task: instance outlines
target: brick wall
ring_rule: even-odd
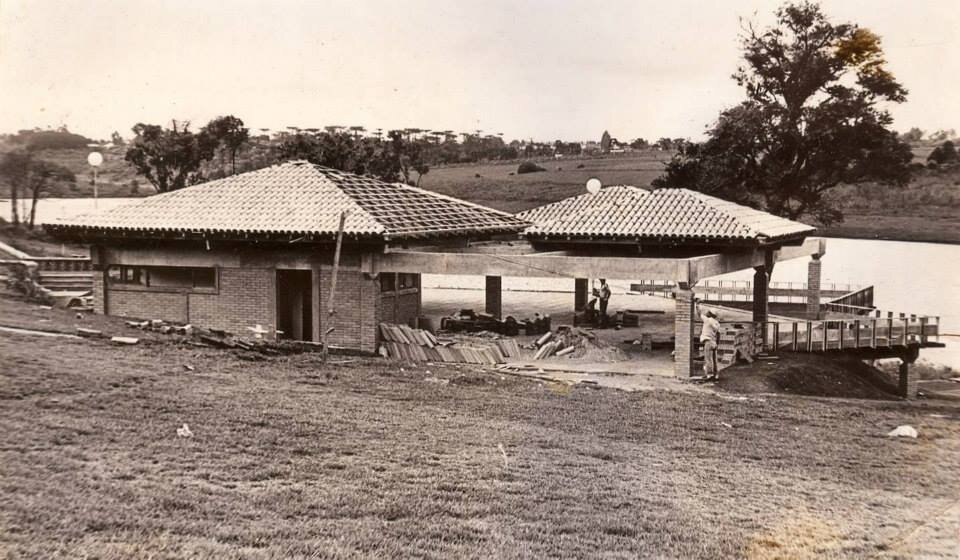
[[[94,313],[107,314],[105,306],[106,305],[105,292],[105,272],[101,269],[95,268],[92,272],[92,280],[93,284],[92,289]]]
[[[272,332],[276,327],[276,269],[272,262],[291,262],[303,269],[310,267],[314,274],[314,340],[319,341],[321,331],[334,326],[328,341],[333,345],[375,353],[379,324],[383,319],[384,306],[381,301],[379,280],[362,273],[359,253],[342,254],[335,305],[336,312],[332,318],[327,314],[332,273],[331,255],[308,252],[278,254],[271,260],[260,259],[255,263],[238,261],[235,254],[212,252],[201,253],[203,260],[193,259],[190,266],[217,266],[219,271],[217,293],[190,293],[120,289],[104,285],[104,272],[94,273],[94,292],[98,312],[140,319],[161,319],[226,330],[239,336],[249,337],[254,335],[246,328],[258,324]],[[420,293],[414,292],[390,300],[395,319],[403,321],[420,314]],[[112,263],[149,266],[154,263],[143,258],[143,262]],[[110,263],[102,263],[104,270]]]
[[[220,268],[219,274],[218,294],[192,293],[188,295],[189,323],[205,327],[225,330],[240,336],[253,336],[247,328],[259,324],[265,329],[272,331],[276,328],[275,297],[275,270],[264,268]]]
[[[189,322],[186,295],[181,293],[142,291],[133,291],[110,289],[107,295],[106,313],[111,315],[139,319],[161,319],[167,321],[185,323]]]
[[[693,367],[693,360],[697,342],[694,338],[694,295],[692,290],[678,288],[676,292],[675,341],[675,362],[674,371],[676,377],[689,377],[695,374]]]
[[[329,314],[329,298],[332,274],[332,267],[326,265],[320,266],[320,293],[321,315],[319,324],[321,329],[326,330],[333,326],[334,330],[328,336],[328,340],[331,345],[354,349],[372,353],[376,351],[377,330],[381,315],[379,280],[368,276],[359,270],[359,257],[352,255],[343,257],[338,273],[337,286],[334,305],[336,312],[331,318]]]

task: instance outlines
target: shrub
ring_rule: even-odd
[[[528,173],[543,172],[547,170],[533,162],[529,161],[524,161],[519,165],[517,170],[517,174],[526,174]]]

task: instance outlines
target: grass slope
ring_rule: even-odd
[[[949,524],[931,536],[920,530],[960,494],[954,469],[960,458],[960,410],[957,406],[875,401],[834,401],[786,397],[745,398],[660,392],[632,393],[581,388],[568,391],[471,368],[401,367],[374,359],[322,366],[312,354],[250,362],[231,352],[177,345],[153,336],[137,347],[115,347],[104,341],[52,339],[0,333],[3,375],[0,387],[0,552],[7,557],[181,558],[586,557],[760,558],[909,556],[920,545],[950,554],[955,543]],[[1,322],[64,329],[89,322],[57,310],[43,310],[9,298],[0,298]],[[882,434],[904,422],[920,429],[919,440],[892,440]],[[126,330],[119,321],[98,316],[92,323],[115,335]],[[186,421],[195,437],[179,439],[174,430]]]

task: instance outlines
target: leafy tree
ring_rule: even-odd
[[[703,144],[686,144],[668,165],[665,175],[653,182],[656,186],[692,188],[767,210],[794,220],[807,214],[826,224],[842,219],[842,212],[826,203],[823,195],[840,183],[872,182],[902,185],[909,179],[910,148],[889,128],[893,121],[888,112],[877,107],[880,102],[903,102],[907,92],[886,69],[879,37],[870,31],[851,24],[832,24],[817,4],[806,2],[784,4],[776,13],[776,26],[759,32],[748,24],[741,39],[745,63],[733,77],[747,91],[747,101],[722,113]]]
[[[249,141],[250,137],[249,130],[241,119],[231,115],[215,117],[203,127],[202,131],[210,136],[226,154],[229,154],[231,163],[231,173],[236,173],[236,158],[238,153]]]
[[[609,152],[611,148],[612,141],[611,136],[608,131],[605,130],[602,135],[600,142],[600,147],[603,152]]]
[[[933,150],[929,155],[927,159],[928,163],[934,163],[940,165],[954,163],[958,161],[958,154],[953,141],[947,140]]]
[[[646,149],[650,144],[643,138],[638,138],[633,140],[630,144],[631,147],[638,150],[642,149]]]
[[[181,124],[173,120],[171,128],[166,129],[159,125],[139,123],[132,129],[136,136],[130,143],[124,158],[135,167],[138,173],[148,180],[160,193],[180,189],[201,179],[198,172],[203,163],[212,159],[218,143],[208,132],[202,130],[195,134],[189,130],[189,121]]]
[[[20,224],[19,207],[19,196],[21,192],[31,195],[31,208],[27,226],[32,229],[35,225],[36,205],[41,193],[51,184],[57,183],[76,184],[76,178],[73,172],[61,165],[37,158],[29,151],[20,150],[5,154],[0,164],[0,175],[10,184],[12,211],[12,220],[14,225]]]
[[[65,127],[61,127],[55,130],[43,130],[39,129],[27,130],[21,130],[11,138],[12,142],[22,145],[29,151],[73,149],[83,149],[95,141],[81,135],[72,133]]]
[[[910,144],[922,142],[925,132],[917,127],[913,127],[907,132],[900,135],[901,140]]]
[[[118,131],[114,131],[111,135],[111,143],[116,147],[121,147],[125,145],[125,141],[119,133]]]

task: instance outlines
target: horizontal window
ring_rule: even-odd
[[[114,285],[133,286],[139,286],[161,290],[168,289],[188,290],[199,289],[211,290],[217,288],[217,269],[209,267],[145,267],[120,265],[108,267],[108,276],[109,282]]]
[[[398,289],[403,290],[403,289],[418,288],[419,274],[406,274],[402,273],[398,275]]]
[[[388,293],[403,290],[415,289],[419,287],[419,275],[412,273],[380,273],[380,284],[382,293]]]

